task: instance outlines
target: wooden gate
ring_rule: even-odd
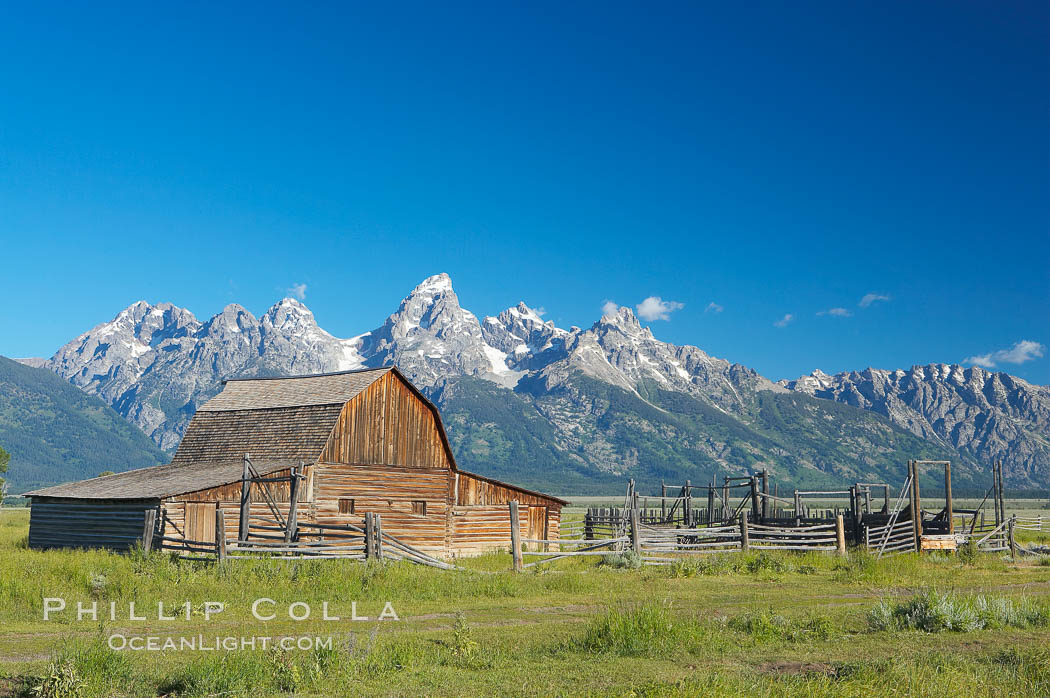
[[[215,532],[216,502],[186,502],[185,507],[185,536],[186,540],[210,543],[215,543]]]

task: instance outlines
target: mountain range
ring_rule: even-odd
[[[616,492],[628,476],[647,486],[690,480],[696,483],[766,468],[782,483],[809,486],[851,480],[901,482],[906,458],[952,459],[954,477],[962,486],[985,487],[991,461],[1001,459],[1010,486],[1045,486],[1050,475],[1050,389],[1001,373],[938,363],[899,371],[866,370],[829,376],[818,371],[794,381],[773,382],[748,367],[708,355],[699,348],[662,342],[625,306],[607,313],[588,328],[559,328],[523,303],[482,319],[461,306],[447,274],[437,274],[417,285],[378,329],[344,340],[322,330],[305,304],[286,297],[259,318],[235,303],[203,323],[187,310],[168,303],[135,303],[38,362],[85,392],[97,396],[146,433],[163,451],[172,452],[197,407],[221,389],[221,381],[230,376],[306,374],[394,364],[441,407],[456,455],[464,468],[559,493]]]

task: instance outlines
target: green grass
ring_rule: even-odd
[[[949,631],[964,632],[1011,627],[1020,628],[1045,628],[1050,626],[1050,604],[1033,600],[1029,597],[1013,598],[997,596],[989,597],[982,594],[967,597],[951,592],[924,589],[912,598],[896,602],[883,600],[870,611],[868,617],[869,628],[877,631],[894,630],[919,630],[932,633]]]
[[[1050,568],[1031,561],[1013,563],[999,555],[979,554],[969,563],[955,557],[903,555],[881,561],[860,553],[841,558],[820,554],[747,553],[699,556],[668,567],[616,567],[592,558],[562,561],[551,568],[513,574],[507,553],[463,561],[467,571],[448,572],[402,564],[368,565],[344,561],[251,561],[216,565],[175,560],[163,555],[117,555],[100,551],[33,551],[25,548],[27,511],[3,511],[0,522],[0,694],[84,695],[183,696],[228,695],[624,695],[1050,695],[1047,612],[1050,597]],[[197,634],[334,636],[332,648],[220,652],[117,652],[105,644],[113,633],[168,636]],[[119,607],[117,620],[78,621],[68,613],[48,623],[41,620],[44,596]],[[393,602],[401,621],[347,621],[350,601],[373,620],[385,601]],[[278,619],[264,623],[251,617],[250,602],[262,596],[277,601]],[[191,620],[157,621],[156,602],[170,606],[191,602]],[[288,619],[287,604],[305,600],[314,610],[308,621]],[[206,624],[201,611],[206,600],[225,601],[227,610]],[[127,619],[127,604],[133,601],[153,618],[142,622]],[[330,623],[319,618],[323,600],[345,620]]]

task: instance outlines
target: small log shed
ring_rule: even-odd
[[[518,500],[521,538],[557,540],[563,500],[458,469],[438,411],[396,368],[387,367],[307,376],[229,379],[221,392],[197,410],[171,463],[32,491],[30,548],[76,547],[126,549],[142,538],[146,510],[156,510],[156,535],[193,541],[215,542],[216,508],[221,508],[227,538],[240,537],[242,492],[249,496],[244,515],[249,533],[258,522],[289,517],[291,492],[297,490],[294,520],[305,523],[362,526],[365,513],[380,513],[385,532],[427,553],[449,558],[509,547],[509,501]],[[244,479],[257,481],[245,489]]]

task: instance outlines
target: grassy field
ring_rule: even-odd
[[[506,552],[466,561],[469,571],[447,572],[402,563],[381,565],[336,561],[237,561],[222,565],[174,560],[165,555],[117,555],[96,551],[34,551],[26,549],[27,511],[0,511],[0,695],[404,695],[857,695],[1050,695],[1050,567],[1037,560],[1013,563],[997,556],[903,556],[877,561],[867,556],[732,554],[666,568],[621,569],[594,558],[559,562],[551,569],[513,575]],[[333,637],[332,648],[219,651],[114,651],[109,645],[111,637],[196,637]],[[272,598],[275,620],[259,621],[250,614],[253,600]],[[43,621],[43,598],[65,598],[68,608]],[[76,602],[98,602],[99,620],[76,619]],[[157,602],[182,614],[188,601],[190,619],[157,620]],[[287,617],[292,602],[309,603],[311,616],[299,622]],[[207,601],[225,602],[225,610],[206,620]],[[374,620],[389,601],[400,620]],[[325,601],[340,621],[321,620]],[[368,621],[350,621],[351,601]],[[129,620],[129,603],[148,620]],[[115,603],[116,620],[108,619],[109,603]]]

